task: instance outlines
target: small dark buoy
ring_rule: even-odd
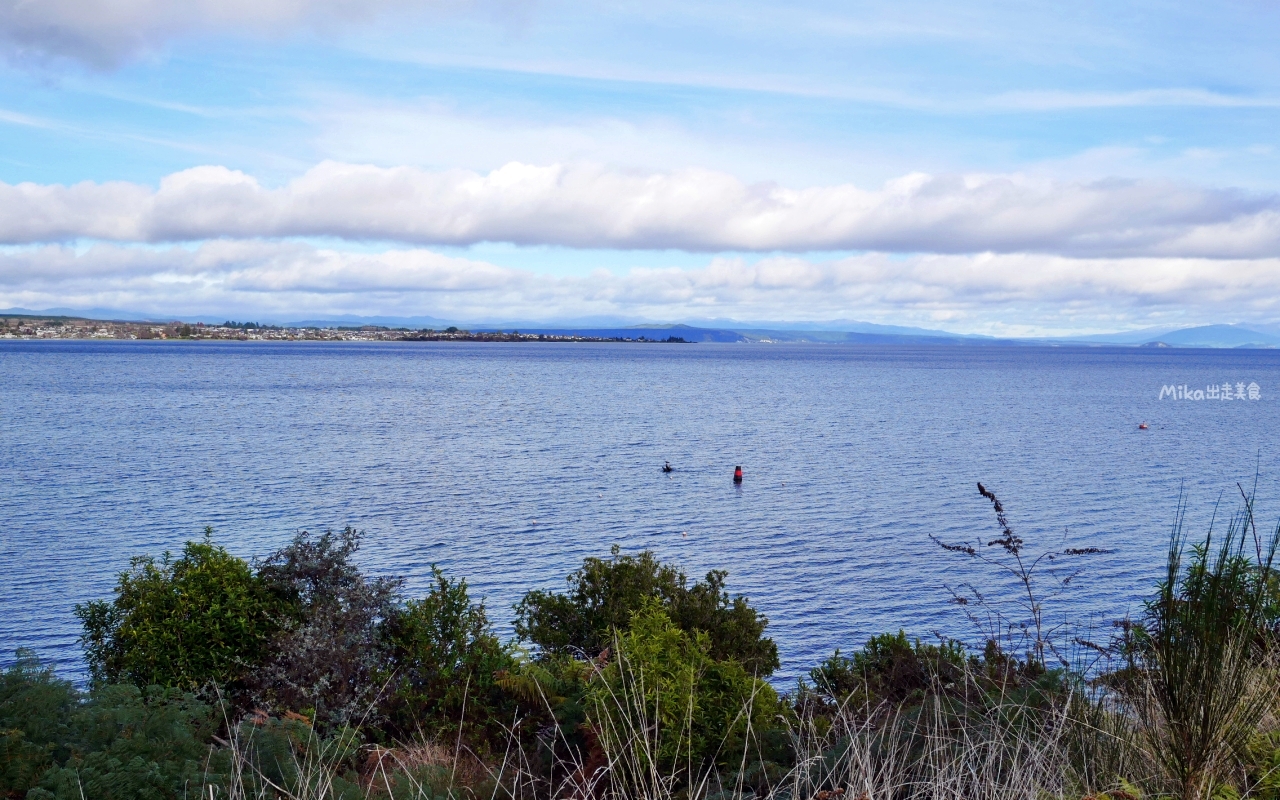
[[[1147,430],[1149,427],[1145,421],[1139,424],[1138,428],[1141,430]]]
[[[743,479],[743,472],[741,466],[736,466],[733,477],[733,481],[736,485],[742,483]]]
[[[673,472],[674,468],[670,465],[669,460],[668,462],[664,462],[664,466],[662,468],[662,472],[667,473]]]

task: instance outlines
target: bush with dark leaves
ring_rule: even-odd
[[[723,585],[728,573],[716,569],[690,587],[685,573],[675,566],[660,563],[652,552],[646,551],[636,556],[622,555],[615,545],[609,559],[586,558],[582,567],[568,577],[569,591],[563,594],[539,590],[529,591],[516,606],[516,635],[535,644],[546,654],[575,653],[593,657],[609,647],[616,633],[629,629],[633,617],[650,600],[657,600],[672,622],[687,633],[701,632],[706,634],[713,659],[737,661],[750,673],[765,678],[779,666],[776,644],[763,634],[768,622],[742,595],[730,598]]]
[[[383,621],[396,615],[402,584],[401,579],[365,577],[353,560],[363,534],[350,526],[337,533],[327,531],[317,537],[304,532],[262,562],[257,575],[285,609],[279,632],[267,643],[262,664],[245,682],[249,697],[259,706],[282,712],[293,711],[308,717],[322,730],[377,721],[378,702],[386,690],[380,679],[388,658],[378,629]]]

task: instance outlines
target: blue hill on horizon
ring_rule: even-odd
[[[1191,348],[1280,348],[1280,326],[1258,326],[1264,328],[1276,327],[1275,333],[1235,324],[1216,324],[1184,327],[1168,326],[1105,334],[1059,337],[1017,337],[999,338],[931,329],[842,320],[826,323],[800,322],[743,323],[733,320],[700,320],[696,323],[632,323],[608,317],[592,317],[561,322],[530,322],[480,323],[443,319],[431,316],[382,316],[336,315],[294,319],[279,315],[256,318],[251,314],[246,320],[292,327],[355,327],[370,325],[397,328],[442,330],[451,326],[474,331],[515,331],[600,338],[638,338],[663,339],[673,336],[692,342],[735,343],[907,344],[964,346],[1005,345],[1160,346]],[[177,320],[218,324],[229,318],[225,315],[158,315],[106,308],[53,308],[41,310],[13,308],[0,310],[0,315],[31,316],[43,315],[123,322],[166,322]]]
[[[1182,328],[1155,328],[1118,334],[1108,334],[1068,338],[1059,341],[1100,345],[1111,344],[1137,346],[1156,346],[1214,348],[1267,348],[1280,347],[1280,336],[1255,330],[1239,325],[1217,324]]]

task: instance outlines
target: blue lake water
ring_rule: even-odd
[[[212,524],[218,540],[245,557],[266,554],[299,530],[356,525],[369,533],[360,560],[372,572],[408,576],[411,590],[424,590],[432,563],[468,580],[501,631],[510,632],[511,605],[529,587],[557,588],[584,556],[648,548],[700,575],[712,567],[730,570],[729,585],[765,611],[784,660],[779,680],[789,680],[838,647],[848,650],[886,629],[973,637],[943,585],[969,580],[998,595],[1006,580],[930,543],[929,533],[953,540],[995,536],[992,509],[976,494],[976,480],[999,493],[1013,525],[1032,547],[1100,546],[1115,552],[1081,561],[1084,571],[1050,614],[1101,621],[1138,609],[1161,566],[1180,485],[1189,495],[1191,530],[1202,530],[1220,493],[1229,507],[1259,471],[1259,517],[1273,524],[1280,511],[1280,352],[999,347],[946,348],[740,345],[64,342],[0,342],[0,661],[28,645],[74,676],[80,669],[74,603],[106,595],[131,555],[174,549]],[[1182,401],[1158,398],[1163,384],[1205,385],[1258,383],[1261,400]],[[730,482],[735,464],[747,475],[741,488]]]

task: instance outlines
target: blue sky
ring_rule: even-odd
[[[587,316],[639,321],[698,319],[864,320],[990,333],[1061,333],[1211,322],[1280,323],[1280,9],[1271,3],[651,3],[286,0],[0,1],[0,307],[111,307],[154,313],[293,317],[346,313],[553,321]]]

